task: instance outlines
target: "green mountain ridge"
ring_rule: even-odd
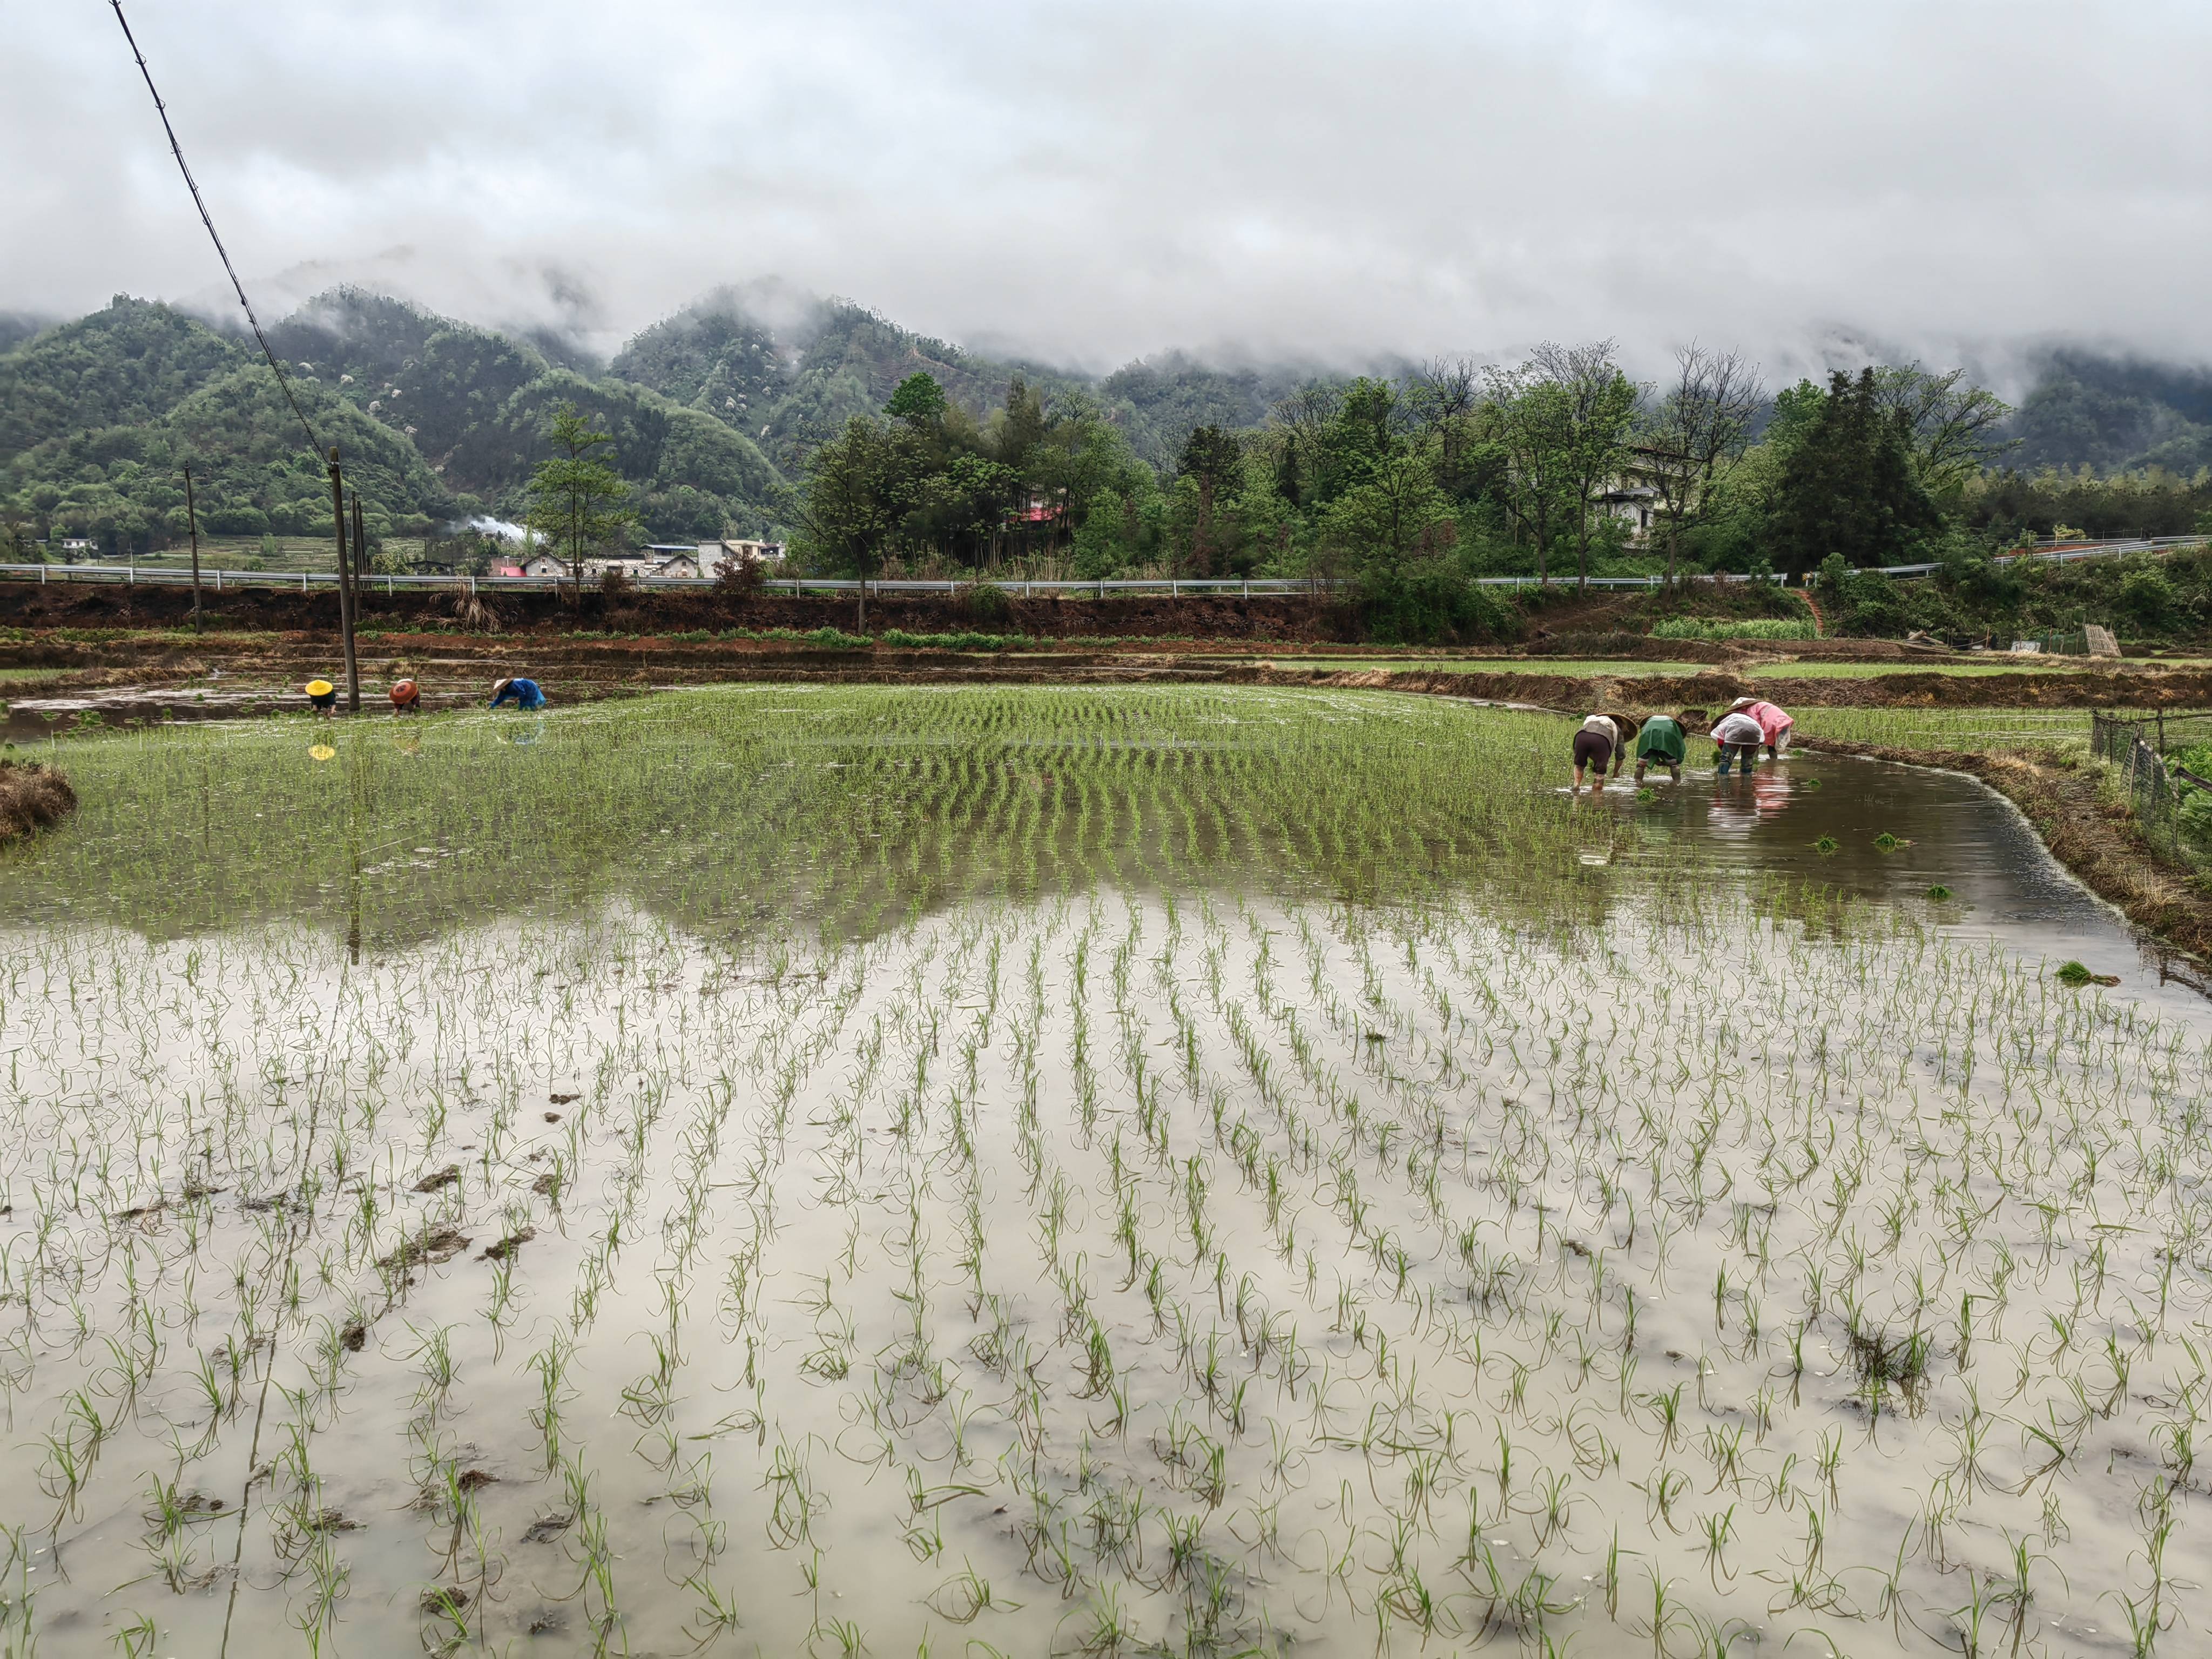
[[[1099,376],[982,356],[908,330],[860,304],[760,285],[717,289],[637,332],[604,368],[550,333],[530,337],[466,323],[366,289],[337,288],[310,301],[269,330],[270,343],[325,441],[339,443],[378,534],[419,536],[478,512],[520,519],[551,410],[572,402],[613,434],[612,460],[633,488],[642,536],[659,542],[776,532],[789,520],[789,491],[813,448],[836,436],[853,416],[877,414],[901,380],[926,371],[978,422],[1005,405],[1017,380],[1060,409],[1085,408],[1120,429],[1133,455],[1163,475],[1173,471],[1194,427],[1257,427],[1279,401],[1316,378],[1342,378],[1316,366],[1224,367],[1170,351]],[[119,295],[98,312],[49,327],[11,317],[0,334],[0,538],[86,533],[116,552],[173,544],[184,532],[180,468],[194,466],[204,528],[218,534],[320,535],[328,524],[326,487],[252,342],[168,305]],[[2068,349],[2046,351],[2009,425],[2013,467],[2193,472],[2212,464],[2212,371]]]

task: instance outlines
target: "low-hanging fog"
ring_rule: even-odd
[[[358,280],[488,324],[554,325],[603,349],[709,285],[771,274],[976,347],[1094,368],[1175,345],[1208,354],[1341,360],[1448,351],[1502,355],[1539,337],[1618,337],[1632,365],[1693,336],[1744,347],[1783,372],[1866,350],[1984,358],[2054,337],[2161,355],[2212,357],[2212,317],[2198,299],[2212,243],[2212,8],[2171,0],[1863,0],[1829,7],[1748,0],[1509,0],[1504,3],[1195,0],[923,6],[844,0],[798,8],[742,0],[495,0],[270,6],[140,0],[131,20],[233,252],[270,313],[337,280]],[[73,314],[119,290],[213,304],[222,281],[108,5],[74,0],[14,9],[0,65],[0,310]]]

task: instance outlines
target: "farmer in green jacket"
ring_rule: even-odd
[[[1649,765],[1663,765],[1674,781],[1680,782],[1686,750],[1684,720],[1662,714],[1646,718],[1638,730],[1635,755],[1635,781],[1640,785]]]

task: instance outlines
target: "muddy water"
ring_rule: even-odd
[[[1683,784],[1647,775],[1652,801],[1637,802],[1635,787],[1610,783],[1602,806],[1634,822],[1644,841],[1623,862],[1644,880],[1659,884],[1685,878],[1752,884],[1778,877],[1821,884],[1965,935],[1987,936],[2028,959],[2080,960],[2094,973],[2123,975],[2130,995],[2191,1013],[2198,975],[2089,891],[2051,857],[2018,810],[1978,781],[1962,775],[1849,757],[1805,754],[1720,779],[1707,767],[1686,769]],[[1930,899],[1929,888],[1948,887],[1948,900]]]
[[[1864,763],[1801,759],[1768,774],[1571,804],[1513,778],[1595,862],[1573,865],[1582,903],[1535,921],[1464,883],[1383,906],[1183,864],[1035,896],[967,896],[863,936],[714,938],[624,899],[454,924],[352,957],[319,911],[162,938],[58,915],[51,888],[9,887],[40,919],[0,936],[5,1164],[7,1634],[49,1652],[105,1652],[145,1618],[150,1651],[1117,1653],[1782,1650],[2128,1652],[2130,1617],[2187,1651],[2195,1590],[2212,1568],[2201,1511],[2208,1224],[2203,1004],[2149,975],[2125,928],[2047,866],[2006,807],[1973,785]],[[2046,973],[2058,953],[2124,974],[2118,989],[2065,992]]]

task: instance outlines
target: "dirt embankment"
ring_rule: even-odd
[[[983,605],[963,593],[872,593],[868,604],[869,629],[927,633],[984,631],[1078,641],[1101,636],[1322,642],[1350,638],[1343,609],[1327,599],[1304,595],[1066,598],[1017,594]],[[858,605],[850,599],[758,592],[749,596],[719,590],[586,592],[581,602],[548,592],[480,592],[474,603],[451,590],[380,592],[371,578],[364,586],[361,626],[367,629],[487,627],[508,635],[557,635],[580,628],[627,634],[662,635],[704,629],[856,628]],[[175,629],[191,625],[190,589],[167,586],[40,584],[0,582],[0,625],[32,629],[82,628]],[[336,591],[254,588],[204,592],[206,626],[230,630],[319,632],[335,638],[340,623]]]
[[[1804,739],[1797,746],[1811,751],[1848,754],[1962,772],[1982,780],[2020,807],[2056,857],[2094,891],[2143,927],[2202,960],[2212,963],[2212,896],[2196,872],[2168,857],[2145,839],[2126,807],[2106,799],[2094,774],[2028,751],[1972,752],[1913,750],[1834,740]]]
[[[76,798],[65,776],[55,768],[35,763],[0,761],[0,842],[14,841],[58,821],[76,806]]]
[[[2204,670],[1954,674],[1920,671],[1852,678],[1791,678],[1784,667],[1773,674],[1712,669],[1682,676],[1642,674],[1574,676],[1527,672],[1456,672],[1384,670],[1254,670],[1253,677],[1265,683],[1388,690],[1533,704],[1566,710],[1613,708],[1638,712],[1722,706],[1738,696],[1759,696],[1789,707],[1949,708],[2000,707],[2083,708],[2201,708],[2212,705],[2212,672]]]

